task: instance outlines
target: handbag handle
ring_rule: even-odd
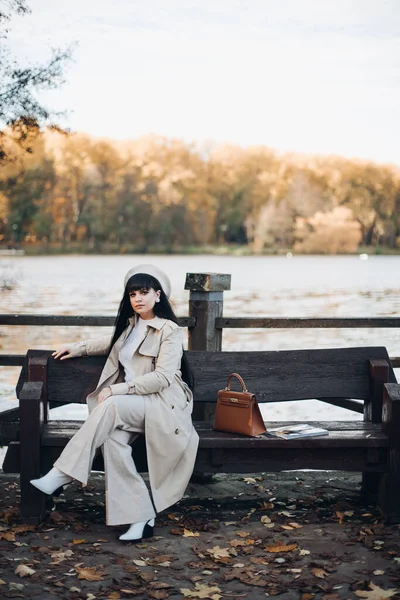
[[[239,381],[242,387],[243,392],[247,392],[248,391],[246,387],[245,383],[243,379],[239,374],[235,373],[231,373],[228,378],[227,386],[226,386],[225,390],[230,391],[231,379],[234,377],[236,377]]]

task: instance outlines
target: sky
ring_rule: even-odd
[[[400,164],[400,0],[70,0],[64,3],[52,0],[28,0],[33,14],[13,20],[9,39],[13,50],[21,60],[33,62],[45,59],[52,47],[63,47],[75,42],[74,59],[66,70],[66,84],[60,89],[40,96],[50,108],[68,110],[68,118],[62,122],[73,130],[119,140],[132,139],[149,134],[180,138],[187,141],[269,146],[278,150],[318,154],[334,154]]]

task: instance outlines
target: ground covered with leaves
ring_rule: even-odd
[[[400,525],[384,525],[373,506],[361,504],[357,477],[344,474],[294,472],[285,474],[219,477],[214,483],[190,484],[187,497],[177,505],[158,516],[154,537],[139,544],[123,544],[117,538],[126,527],[107,527],[104,523],[104,488],[101,476],[96,476],[85,489],[75,484],[68,487],[65,493],[56,498],[45,522],[36,527],[23,522],[18,509],[19,491],[17,478],[0,475],[0,598],[112,600],[135,598],[157,599],[202,598],[216,600],[227,598],[244,598],[248,600],[276,596],[284,600],[329,600],[350,599],[383,600],[391,597],[400,598]]]

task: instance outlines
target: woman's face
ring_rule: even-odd
[[[135,313],[137,313],[142,319],[146,320],[151,319],[155,316],[154,311],[154,306],[156,302],[160,297],[160,290],[157,291],[152,288],[147,289],[141,289],[136,291],[132,291],[129,293],[130,301],[132,307]]]

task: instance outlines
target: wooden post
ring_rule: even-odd
[[[369,361],[370,371],[370,392],[368,400],[364,404],[364,421],[379,423],[382,419],[382,410],[384,386],[389,380],[389,363],[383,359],[375,359]],[[382,474],[374,472],[362,472],[362,492],[368,501],[375,501],[378,489],[380,485]]]
[[[188,329],[188,349],[193,351],[222,351],[222,329],[216,329],[215,320],[223,315],[223,291],[231,289],[231,275],[215,273],[186,273],[185,289],[190,290],[189,305],[189,316],[195,318],[195,326]],[[193,420],[214,420],[215,404],[194,402]]]
[[[382,414],[382,430],[388,435],[390,443],[388,461],[388,470],[381,479],[378,492],[378,508],[389,523],[400,523],[400,439],[399,435],[400,427],[400,384],[394,383],[389,383],[384,385],[384,392]]]
[[[231,289],[231,275],[227,274],[211,273],[187,273],[185,285],[185,289],[190,290],[189,305],[189,316],[196,318],[196,323],[194,327],[189,329],[189,338],[188,349],[198,351],[221,351],[222,347],[222,329],[216,329],[215,324],[215,319],[223,316],[223,291]]]

